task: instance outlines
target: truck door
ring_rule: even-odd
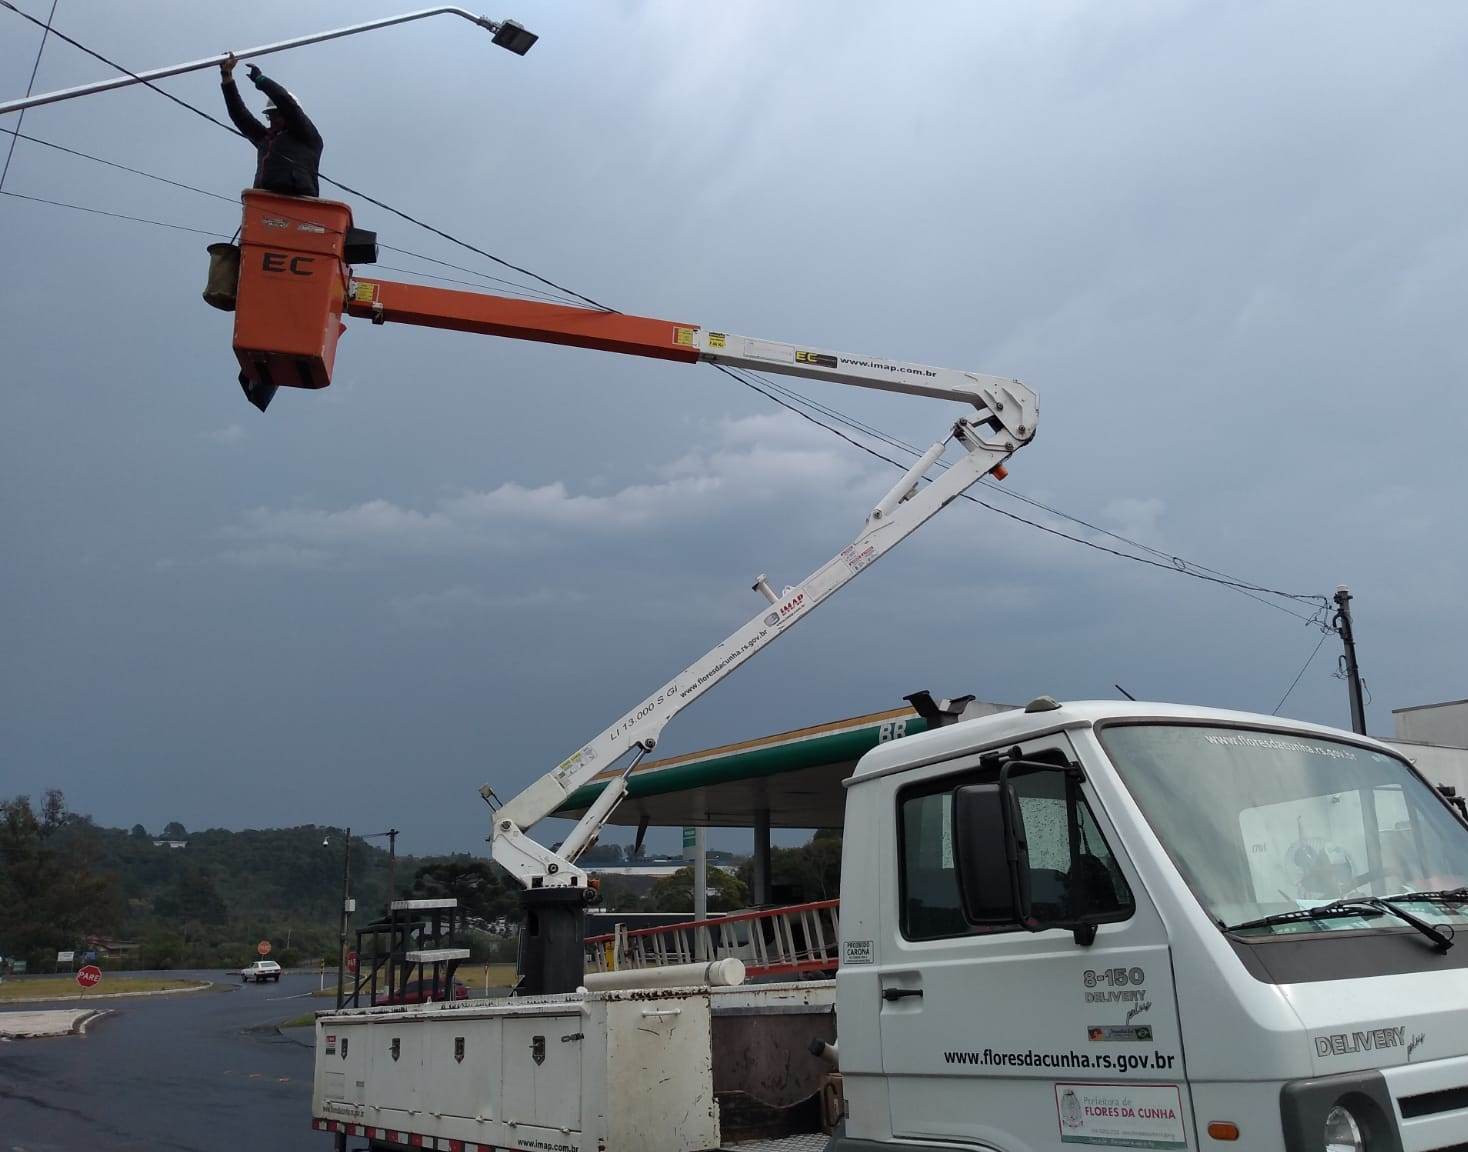
[[[1021,747],[1023,760],[1055,764],[1057,769],[1012,773],[1028,840],[1034,916],[1041,924],[1083,917],[1095,926],[1094,941],[1086,944],[1087,927],[1029,929],[1019,923],[976,929],[964,917],[954,859],[953,792],[959,786],[998,779],[999,767],[980,765],[977,755],[896,776],[888,796],[895,822],[896,850],[881,877],[883,907],[891,913],[879,943],[880,1031],[893,1137],[936,1141],[978,1141],[1000,1149],[1057,1149],[1079,1143],[1177,1150],[1194,1146],[1166,931],[1085,780],[1061,767],[1076,760],[1070,742],[1062,733]]]

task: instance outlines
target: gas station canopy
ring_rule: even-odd
[[[880,743],[927,730],[928,724],[910,705],[895,709],[843,719],[641,764],[630,774],[628,795],[608,822],[622,825],[739,827],[755,827],[767,813],[769,827],[799,828],[841,827],[845,796],[842,784],[863,754]],[[583,813],[617,771],[613,768],[572,794],[553,815],[574,818]],[[972,702],[964,712],[964,719],[1003,710],[1004,706]]]

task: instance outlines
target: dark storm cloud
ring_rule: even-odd
[[[1297,592],[1354,586],[1375,730],[1389,732],[1391,706],[1463,695],[1462,324],[1468,166],[1456,137],[1468,88],[1468,17],[1459,6],[1074,4],[903,7],[835,5],[533,5],[506,11],[543,36],[523,61],[444,19],[271,58],[266,68],[296,92],[327,134],[323,170],[617,307],[771,337],[1023,377],[1042,394],[1042,431],[1012,466],[1012,486],[1156,548]],[[485,830],[470,791],[486,778],[509,795],[754,612],[753,575],[792,584],[846,543],[884,483],[883,467],[710,371],[450,334],[350,326],[329,393],[282,395],[264,418],[244,405],[232,378],[228,320],[200,302],[205,239],[0,197],[1,320],[6,410],[0,421],[0,582],[6,637],[0,696],[0,793],[58,785],[105,823],[216,825],[396,821],[410,850],[476,847]],[[917,687],[1003,699],[1133,693],[1269,711],[1319,635],[1246,597],[1112,559],[960,504],[668,730],[670,751],[889,706]],[[215,6],[60,1],[58,27],[134,68],[158,65],[397,11],[393,3]],[[37,110],[27,132],[231,196],[252,170],[244,145],[150,92],[132,90]],[[230,206],[21,143],[6,188],[225,233],[238,222]],[[811,385],[807,392],[923,444],[952,417],[943,405]],[[1337,724],[1347,716],[1327,645],[1285,711]],[[0,71],[5,96],[21,91],[39,36],[0,11]],[[503,272],[362,204],[357,217],[388,243]],[[37,78],[43,90],[100,77],[102,66],[52,41]],[[213,75],[171,80],[169,90],[220,112]]]

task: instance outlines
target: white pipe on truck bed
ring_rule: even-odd
[[[707,963],[698,963],[637,969],[627,969],[601,973],[588,973],[584,979],[584,987],[590,991],[701,986],[716,987],[734,987],[742,984],[745,977],[745,964],[737,958],[732,957]]]

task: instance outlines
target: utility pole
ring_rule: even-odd
[[[350,851],[351,829],[347,827],[345,838],[343,880],[341,899],[340,915],[338,965],[338,979],[336,1001],[336,1007],[339,1011],[344,1005],[345,956],[347,943],[347,914],[350,871]]]
[[[1338,608],[1332,622],[1333,626],[1342,638],[1345,661],[1345,675],[1348,687],[1353,732],[1364,735],[1366,731],[1362,684],[1356,652],[1350,607],[1351,595],[1348,586],[1340,585],[1333,598]]]
[[[395,843],[399,830],[391,828],[386,832],[390,842],[388,897],[389,904],[396,899],[395,880]]]

